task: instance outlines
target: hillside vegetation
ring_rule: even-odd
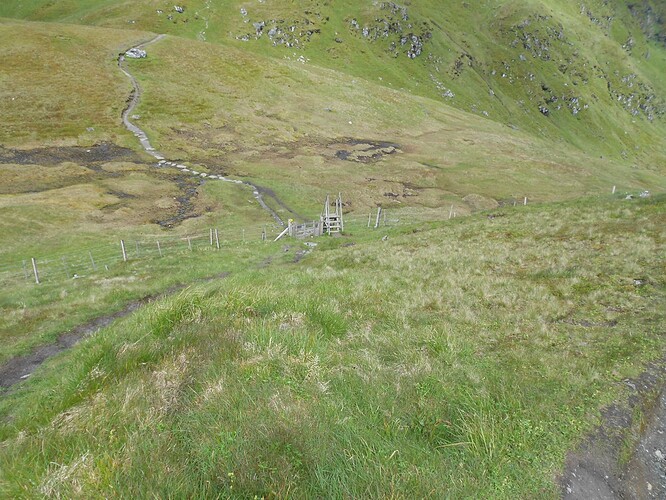
[[[601,407],[628,387],[619,381],[638,375],[642,363],[664,349],[664,268],[658,256],[664,244],[664,198],[650,202],[603,200],[535,208],[510,208],[485,216],[379,232],[359,232],[345,238],[324,241],[298,265],[274,265],[261,269],[232,268],[233,275],[225,280],[197,286],[148,307],[96,335],[44,367],[29,383],[0,400],[0,492],[4,496],[74,496],[351,497],[556,497],[555,479],[565,454]]]
[[[0,497],[350,497],[555,498],[565,456],[599,420],[600,409],[614,400],[622,407],[629,380],[664,355],[666,184],[666,5],[656,0],[375,2],[166,0],[8,0],[0,3],[0,110],[0,378],[7,364],[98,318],[124,317],[46,362],[24,382],[0,392]],[[255,200],[254,188],[282,219],[317,220],[326,194],[342,193],[347,226],[343,237],[271,242],[284,228]],[[120,54],[163,33],[142,58],[121,63],[141,87],[131,118],[162,155],[191,169],[249,183],[229,183],[157,164],[121,122],[134,85],[118,67]],[[637,413],[620,440],[622,457],[630,456],[647,418]],[[42,283],[36,285],[29,259],[42,265]],[[385,210],[378,229],[369,228],[379,206]],[[122,262],[120,239],[130,247],[130,261]],[[212,228],[220,229],[220,243],[213,245]]]
[[[145,30],[237,47],[279,59],[299,60],[406,92],[417,94],[501,123],[510,124],[535,135],[564,141],[596,156],[637,162],[641,164],[663,161],[663,115],[666,110],[666,89],[662,74],[666,58],[663,31],[666,8],[662,2],[590,1],[489,1],[481,3],[425,1],[403,6],[392,2],[324,2],[300,0],[296,2],[222,1],[191,0],[180,5],[182,13],[169,1],[50,2],[37,0],[27,2],[6,2],[0,9],[0,16]]]

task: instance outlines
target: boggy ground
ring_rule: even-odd
[[[145,212],[146,219],[166,228],[173,228],[186,219],[200,216],[206,209],[197,200],[199,187],[206,181],[199,178],[181,175],[172,169],[157,169],[154,164],[149,164],[134,150],[105,142],[86,147],[46,147],[30,149],[13,149],[0,146],[0,170],[5,180],[0,188],[0,195],[12,195],[47,192],[59,189],[72,189],[85,184],[95,185],[103,196],[111,196],[101,209],[107,217],[114,211],[129,209],[134,213]],[[136,182],[139,176],[154,179],[162,188],[154,190],[138,189]],[[156,208],[149,205],[155,198],[161,200]],[[12,200],[8,197],[4,201],[4,206],[12,206]],[[170,192],[170,202],[166,203],[166,192]],[[20,204],[25,201],[13,200]],[[148,207],[138,208],[148,203]]]

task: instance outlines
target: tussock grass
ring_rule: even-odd
[[[299,264],[239,272],[223,282],[199,285],[145,308],[52,361],[23,386],[0,402],[3,425],[0,429],[0,491],[5,495],[82,495],[262,497],[416,496],[557,497],[554,480],[566,451],[594,421],[597,410],[622,392],[618,381],[637,374],[645,361],[658,357],[665,347],[658,328],[664,322],[663,199],[648,201],[599,200],[541,207],[501,209],[503,216],[490,220],[484,216],[389,230],[386,242],[378,232],[357,232],[351,237],[327,240]],[[636,288],[633,277],[645,276],[649,284]]]

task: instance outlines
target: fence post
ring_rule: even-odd
[[[162,253],[159,240],[157,242],[157,246],[160,257],[164,256],[162,254]]]
[[[210,246],[213,246],[213,230],[214,229],[210,228]]]
[[[89,255],[92,265],[93,272],[94,271],[98,270],[97,269],[93,256],[91,252],[92,251],[88,251]]]
[[[375,225],[375,229],[377,229],[379,226],[382,209],[383,208],[379,207],[378,208]]]
[[[449,214],[449,218],[450,220],[453,216],[453,213],[454,205],[451,205],[450,211]]]
[[[614,185],[612,188],[612,194],[615,194],[616,190],[616,186]]]
[[[219,238],[218,229],[215,229],[214,233],[215,235],[215,239],[216,247],[219,251],[220,247]]]
[[[245,241],[245,230],[243,227],[242,232],[242,240],[244,244]]]
[[[524,197],[524,206],[526,206],[528,201],[528,198],[526,197]]]
[[[372,213],[370,211],[368,218],[368,220],[367,227],[370,228],[371,220]]]
[[[36,284],[40,284],[39,273],[38,274],[37,264],[35,258],[31,258],[34,275]]]
[[[191,252],[192,250],[191,240],[189,236],[187,237],[188,247]]]
[[[124,240],[120,239],[122,254],[123,258],[123,262],[127,262],[127,257]]]

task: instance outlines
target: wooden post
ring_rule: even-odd
[[[242,241],[245,242],[245,230],[243,227],[242,232]]]
[[[616,190],[616,186],[614,185],[612,189],[612,194],[615,194]]]
[[[449,220],[450,219],[453,217],[453,213],[454,205],[451,205],[449,216]]]
[[[39,274],[38,271],[37,264],[35,258],[31,258],[32,265],[35,279],[36,284],[40,284]]]
[[[22,265],[24,273],[24,274],[26,281],[29,280],[29,277],[26,264],[26,260],[24,260],[22,261]]]
[[[127,257],[124,240],[120,240],[123,259],[124,262],[127,262]]]
[[[376,229],[379,227],[380,219],[382,209],[383,208],[379,207],[378,208],[375,225],[374,228]]]
[[[215,229],[214,231],[216,248],[219,250],[220,248],[219,236],[218,229]]]
[[[98,270],[97,269],[93,256],[91,252],[92,251],[88,251],[89,255],[92,265],[93,272],[94,271]]]
[[[524,197],[524,206],[526,206],[528,201],[528,198],[526,197]]]
[[[266,241],[266,227],[264,226],[263,228],[261,237],[262,241]]]
[[[383,211],[383,225],[386,226],[386,211]]]
[[[371,220],[372,213],[370,211],[368,219],[367,227],[370,228]]]
[[[158,239],[157,244],[157,246],[160,257],[164,256],[163,255],[161,249],[160,243]]]
[[[189,236],[187,237],[188,247],[191,252],[192,250],[191,240]]]
[[[61,259],[63,266],[63,268],[65,272],[67,278],[70,278],[69,272],[67,266],[66,260],[65,257],[62,257]]]
[[[213,246],[213,230],[211,227],[210,232],[210,246]]]

